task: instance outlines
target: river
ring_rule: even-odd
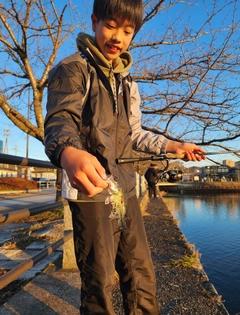
[[[184,196],[180,195],[168,197],[164,195],[164,200],[168,207],[172,212],[175,218],[179,220],[179,226],[189,243],[194,244],[196,248],[201,254],[201,263],[211,282],[222,297],[224,304],[231,315],[240,314],[240,221],[240,194],[227,194],[223,195],[204,195],[200,196],[192,195]]]

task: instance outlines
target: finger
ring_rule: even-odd
[[[105,188],[105,187],[101,187],[97,184],[92,183],[92,182],[85,173],[82,173],[79,178],[80,179],[75,179],[72,184],[72,186],[83,193],[89,197],[91,197],[103,191],[103,188]],[[105,185],[103,186],[107,186],[107,184],[102,180],[103,181]]]
[[[91,162],[96,171],[103,180],[105,181],[107,177],[105,169],[104,169],[98,160],[94,157],[92,161]]]
[[[103,190],[103,188],[93,186],[93,184],[90,188],[90,185],[88,189],[86,186],[81,186],[80,184],[80,188],[79,191],[80,191],[86,195],[86,196],[91,197],[92,197],[102,192]]]
[[[191,161],[197,161],[197,157],[195,153],[194,152],[190,152]],[[200,159],[200,156],[199,157]]]
[[[203,153],[203,154],[206,153],[206,151],[199,147],[197,147],[193,150],[194,152]]]
[[[196,154],[195,156],[197,161],[202,161],[204,158],[204,156],[202,155]]]
[[[100,165],[101,166],[96,169],[94,166],[95,165],[89,165],[88,169],[87,167],[86,175],[88,179],[92,184],[93,186],[101,188],[106,188],[108,185],[106,181],[104,180],[104,176],[105,178],[107,177],[105,171],[105,169]],[[101,176],[99,173],[99,172],[103,174]]]
[[[83,193],[89,197],[92,197],[102,192],[103,190],[103,188],[93,186],[91,190],[88,190],[84,189]]]
[[[185,153],[185,154],[187,161],[196,161],[197,159],[197,158],[194,152],[188,151],[186,152]],[[200,159],[200,156],[199,157]]]
[[[184,160],[187,161],[191,161],[192,159],[192,157],[191,152],[187,151],[185,152],[185,156]]]
[[[194,150],[194,153],[198,161],[205,160],[206,160],[206,156],[204,154],[207,152],[201,152],[203,151],[199,152],[201,151],[195,152]]]

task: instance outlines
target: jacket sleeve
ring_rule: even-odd
[[[133,148],[134,150],[143,152],[157,155],[166,153],[166,146],[169,140],[165,137],[161,135],[157,135],[152,132],[148,131],[144,131],[141,126],[141,120],[140,101],[140,97],[137,84],[136,82],[132,81],[130,90],[131,104],[131,111],[129,119],[132,131],[132,136]]]
[[[58,167],[61,167],[59,162],[60,154],[65,147],[70,146],[81,149],[82,145],[80,139],[81,119],[84,101],[86,97],[88,79],[90,80],[88,73],[84,73],[84,67],[81,67],[80,63],[73,58],[64,63],[64,62],[52,69],[49,75],[47,106],[47,114],[45,120],[44,130],[45,138],[45,151],[51,162]],[[87,67],[85,67],[85,71],[87,72]]]

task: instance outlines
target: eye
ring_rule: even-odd
[[[114,29],[116,26],[114,22],[112,21],[108,21],[107,23],[106,21],[106,26],[110,29]]]
[[[124,31],[126,35],[132,35],[133,31],[132,29],[125,29],[125,31]]]

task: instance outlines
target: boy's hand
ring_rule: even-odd
[[[184,143],[172,141],[169,141],[166,148],[166,151],[171,153],[180,154],[185,154],[185,156],[184,160],[187,161],[197,161],[206,160],[206,156],[204,156],[205,151],[203,149],[192,143]]]
[[[62,151],[60,159],[60,163],[62,167],[66,172],[70,181],[72,187],[84,193],[89,197],[91,197],[99,193],[109,185],[105,182],[106,176],[105,170],[97,159],[97,158],[87,152],[83,150],[79,150],[73,147],[67,147]]]

